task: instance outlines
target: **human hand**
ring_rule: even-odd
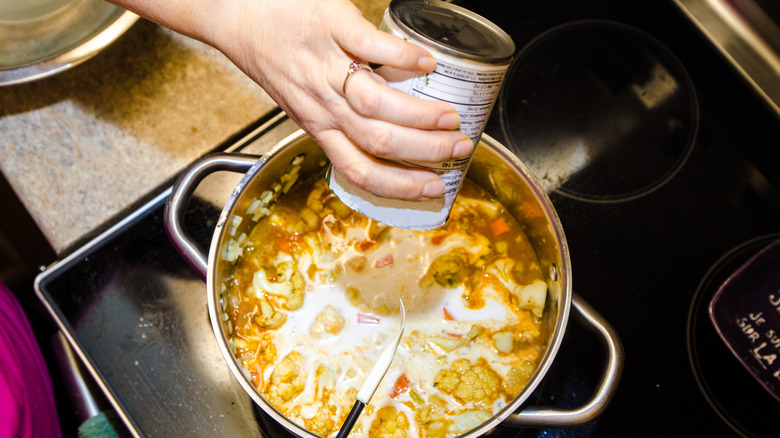
[[[344,88],[349,65],[354,59],[421,73],[434,71],[436,61],[422,48],[380,31],[363,17],[357,7],[348,0],[237,0],[217,3],[212,27],[203,38],[221,51],[254,80],[323,148],[336,169],[353,184],[381,196],[403,199],[422,199],[440,196],[444,193],[444,184],[436,174],[426,170],[408,168],[387,160],[437,162],[469,156],[474,145],[466,135],[458,131],[459,117],[452,106],[443,102],[422,100],[388,87],[380,76],[365,70],[357,70]]]

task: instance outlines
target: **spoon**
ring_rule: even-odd
[[[369,402],[389,368],[393,360],[403,334],[405,326],[405,308],[402,300],[400,300],[400,306],[401,322],[399,330],[390,341],[380,355],[378,359],[368,374],[357,395],[356,400],[351,410],[335,438],[344,438],[349,435],[363,409]]]

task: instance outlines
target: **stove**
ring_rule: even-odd
[[[486,131],[524,160],[548,191],[563,224],[571,252],[575,292],[614,326],[625,348],[625,364],[617,392],[606,410],[593,421],[571,428],[514,428],[499,425],[489,437],[713,436],[777,437],[777,426],[767,412],[777,412],[780,405],[747,372],[719,338],[708,316],[708,304],[722,283],[750,257],[780,237],[780,119],[671,2],[565,1],[521,2],[518,13],[507,13],[506,6],[490,0],[466,0],[458,3],[490,19],[510,33],[520,49]],[[177,253],[163,230],[162,211],[171,185],[165,185],[72,250],[38,277],[35,290],[134,436],[283,436],[287,435],[252,404],[222,360],[207,316],[205,284]],[[573,409],[587,402],[598,384],[604,364],[602,346],[594,335],[572,320],[555,361],[527,406]],[[187,208],[185,223],[195,240],[207,248],[221,207],[242,175],[219,172],[205,179]],[[261,154],[298,128],[277,110],[216,149]]]

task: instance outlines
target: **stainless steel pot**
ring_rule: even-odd
[[[527,385],[516,398],[492,418],[462,436],[480,436],[500,423],[520,427],[569,427],[584,424],[596,418],[607,406],[617,387],[623,364],[623,349],[616,332],[594,309],[572,292],[572,277],[570,257],[562,225],[548,197],[536,179],[520,161],[501,144],[484,135],[475,153],[467,176],[501,201],[523,226],[538,255],[543,271],[548,273],[548,297],[544,314],[547,347],[537,369]],[[247,231],[255,224],[244,220],[238,227],[230,220],[236,215],[244,215],[252,197],[274,186],[291,167],[293,162],[301,163],[300,176],[304,178],[321,170],[328,162],[320,147],[301,130],[280,141],[268,154],[261,157],[235,154],[215,154],[197,161],[180,176],[166,205],[165,220],[166,229],[174,244],[207,282],[209,316],[219,347],[229,368],[247,393],[266,413],[292,432],[302,437],[317,437],[275,410],[252,385],[251,379],[243,373],[228,344],[229,329],[222,318],[224,312],[220,284],[231,264],[221,258],[222,248],[231,237]],[[606,354],[602,380],[589,401],[579,408],[564,410],[540,407],[521,407],[542,380],[552,364],[563,338],[571,306],[581,324],[595,332],[603,342]],[[208,175],[223,170],[246,173],[231,195],[218,220],[207,257],[183,229],[183,214],[188,201],[200,181]]]

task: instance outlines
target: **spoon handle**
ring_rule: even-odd
[[[335,438],[346,438],[350,433],[362,411],[365,406],[365,404],[359,400],[356,400],[352,408]]]

